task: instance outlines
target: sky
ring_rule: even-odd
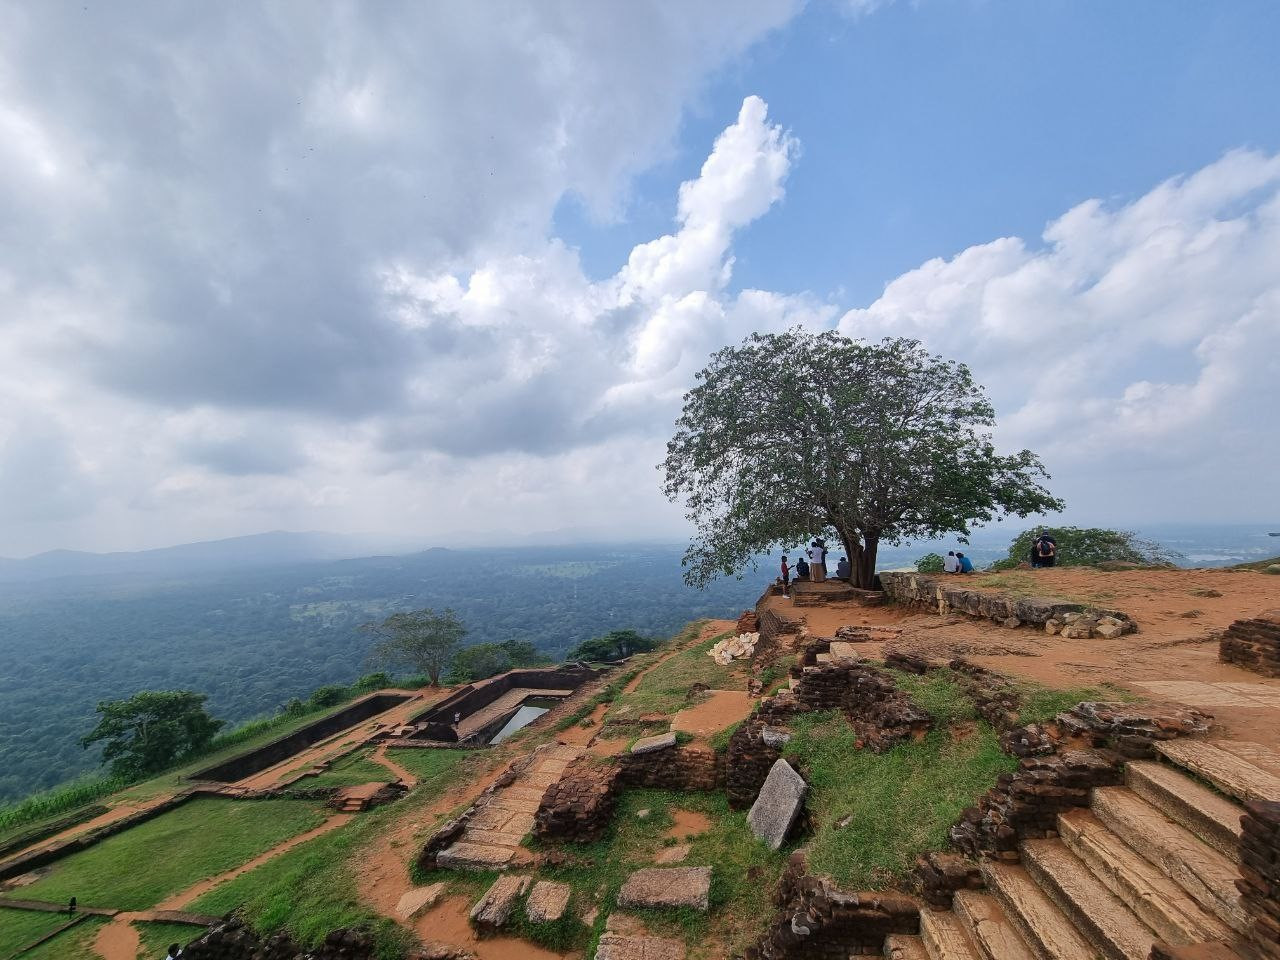
[[[0,2],[0,556],[59,548],[125,550],[280,529],[397,534],[450,545],[563,529],[623,539],[684,537],[682,510],[661,497],[657,468],[687,389],[711,352],[757,331],[836,328],[853,337],[909,336],[971,367],[997,407],[997,445],[1039,453],[1072,522],[1095,525],[1280,521],[1280,95],[1280,6],[1269,0],[1208,4],[1071,0],[761,0],[757,2],[440,2]]]

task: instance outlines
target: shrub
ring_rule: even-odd
[[[1041,530],[1054,537],[1057,547],[1056,566],[1091,566],[1111,562],[1130,563],[1142,566],[1174,566],[1174,560],[1182,556],[1153,541],[1141,538],[1134,532],[1097,528],[1059,527],[1053,528],[1046,527],[1023,531],[1011,544],[1008,556],[994,563],[990,569],[997,570],[1012,569],[1029,560],[1033,543]]]
[[[916,561],[916,568],[919,573],[936,573],[943,572],[944,568],[944,559],[939,554],[931,552],[923,556]]]
[[[350,698],[350,692],[347,687],[340,685],[326,685],[318,688],[313,691],[309,699],[310,704],[314,707],[328,707],[337,705]]]

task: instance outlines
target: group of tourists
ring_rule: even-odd
[[[975,569],[971,559],[961,552],[949,551],[943,561],[943,569],[944,573],[955,574],[953,573],[966,574],[973,573]]]
[[[1057,555],[1056,539],[1048,531],[1041,530],[1033,541],[1030,550],[1030,567],[1035,568],[1055,567]],[[960,551],[949,551],[943,559],[943,572],[950,574],[966,574],[974,572],[974,566],[970,558]]]
[[[809,547],[799,552],[794,568],[795,579],[813,582],[823,582],[828,578],[827,565],[828,552],[824,538],[815,538]],[[781,558],[780,570],[784,596],[789,596],[789,590],[792,579],[792,568],[788,554],[784,553]],[[851,565],[846,557],[841,556],[836,565],[834,579],[849,581],[852,575]]]

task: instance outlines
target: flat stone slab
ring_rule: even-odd
[[[633,754],[643,754],[673,747],[676,743],[676,736],[674,732],[669,732],[655,736],[642,738],[635,742],[630,751]]]
[[[600,938],[595,960],[686,960],[686,951],[683,943],[672,939],[644,936],[631,936],[605,932]]]
[[[529,886],[530,878],[526,876],[506,875],[498,878],[475,905],[470,914],[471,922],[477,926],[496,928],[503,926],[510,917],[520,897]]]
[[[476,870],[504,870],[514,855],[514,848],[464,842],[456,842],[437,855],[437,866],[446,868]]]
[[[762,742],[771,747],[779,747],[783,746],[789,742],[792,736],[790,732],[784,728],[766,725],[761,729],[761,736]]]
[[[552,922],[558,920],[565,914],[572,889],[568,884],[540,879],[533,887],[526,902],[525,908],[528,919],[533,923]]]
[[[835,661],[850,660],[855,660],[860,659],[860,656],[852,644],[845,641],[832,641],[829,648],[830,654],[830,658]]]
[[[688,856],[691,850],[691,844],[680,844],[673,846],[664,848],[655,856],[654,860],[655,864],[664,865],[669,865],[683,862]]]
[[[711,867],[703,867],[654,867],[637,870],[625,882],[618,896],[618,906],[623,907],[666,908],[691,907],[704,912],[709,908],[709,891],[711,876]]]
[[[754,834],[773,850],[779,850],[802,811],[808,787],[802,777],[782,758],[774,763],[759,794],[748,815],[748,825]]]
[[[396,908],[397,917],[406,920],[412,919],[425,910],[435,905],[443,895],[446,884],[442,881],[425,886],[413,889],[409,891],[400,898]]]

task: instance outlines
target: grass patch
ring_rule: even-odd
[[[374,782],[387,782],[395,778],[389,769],[369,759],[370,750],[359,750],[336,761],[325,772],[313,777],[306,777],[296,782],[296,786],[308,789],[323,787],[349,786]]]
[[[319,825],[325,817],[313,804],[297,800],[240,801],[217,798],[197,798],[174,810],[107,839],[89,849],[58,862],[48,876],[23,889],[26,897],[62,902],[76,895],[82,904],[133,910],[146,909],[199,881],[236,867],[280,842]]]
[[[465,775],[477,756],[464,750],[396,750],[396,760],[424,778],[403,801],[366,813],[341,829],[319,836],[210,891],[190,906],[193,911],[218,915],[238,908],[254,929],[265,936],[284,929],[304,947],[315,947],[333,928],[366,925],[372,929],[378,945],[378,956],[389,960],[403,955],[408,934],[388,919],[377,916],[360,902],[353,866],[362,849],[387,832],[398,818],[430,803]],[[422,824],[427,830],[433,825],[429,817]],[[402,851],[407,859],[411,850]]]
[[[739,687],[746,668],[743,663],[734,663],[726,667],[716,664],[707,653],[715,643],[733,634],[731,630],[692,644],[698,630],[690,626],[672,644],[680,649],[652,667],[640,679],[634,690],[619,695],[605,720],[606,725],[611,717],[637,715],[648,713],[673,714],[686,705],[689,689],[694,683],[703,683],[714,689]]]
[[[809,808],[816,830],[808,848],[810,864],[816,872],[827,873],[846,891],[895,885],[906,875],[918,853],[944,848],[947,831],[962,811],[995,783],[998,774],[1016,769],[1017,761],[1001,752],[996,736],[987,723],[978,721],[964,739],[953,739],[948,732],[936,729],[919,742],[902,744],[881,755],[857,748],[855,732],[837,712],[802,715],[793,724],[794,735],[785,754],[800,764],[811,787]]]
[[[21,960],[100,960],[99,956],[93,948],[94,941],[105,919],[97,917],[90,917],[32,951],[21,955]]]
[[[204,933],[203,929],[192,925],[155,922],[136,922],[133,924],[139,933],[141,944],[140,955],[144,958],[162,958],[167,956],[167,949],[170,944],[177,943],[183,948]]]
[[[1134,694],[1117,686],[1105,684],[1098,687],[1052,688],[1026,681],[1015,683],[1023,699],[1018,718],[1021,724],[1041,724],[1052,720],[1057,714],[1070,709],[1083,701],[1117,701],[1128,702],[1135,699]]]
[[[126,782],[118,778],[102,777],[88,777],[30,796],[15,804],[0,809],[0,841],[6,840],[57,819],[78,809],[92,804],[124,786]]]
[[[65,913],[54,914],[32,911],[0,908],[0,957],[9,957],[23,947],[66,923],[70,919]]]
[[[957,682],[955,673],[948,668],[941,668],[922,675],[886,668],[885,672],[892,675],[897,686],[908,694],[915,703],[934,717],[937,728],[943,730],[960,723],[976,720],[977,714],[974,704]]]

